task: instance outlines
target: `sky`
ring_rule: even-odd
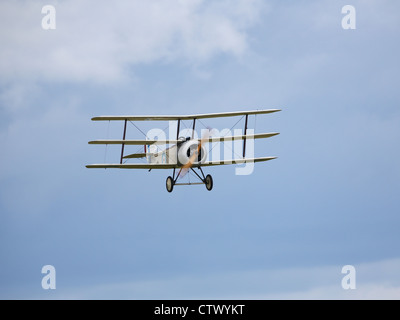
[[[314,1],[207,0],[119,1],[8,1],[0,4],[0,299],[400,299],[400,184],[399,147],[400,135],[399,60],[400,2],[392,0]],[[206,168],[215,181],[211,192],[202,186],[176,186],[171,194],[165,190],[165,181],[171,170],[86,169],[88,163],[119,162],[120,147],[88,145],[89,140],[122,138],[123,122],[92,122],[90,118],[101,115],[192,114],[276,108],[281,112],[249,118],[249,126],[257,132],[280,132],[277,136],[254,143],[255,156],[278,156],[274,160],[256,164],[251,175],[235,175],[235,165]],[[169,126],[163,122],[142,123],[128,124],[127,139],[142,139],[144,131]],[[201,125],[219,129],[232,128],[240,118],[226,118],[212,121],[204,119]],[[45,289],[42,285],[45,265],[54,266],[56,289]],[[355,288],[345,289],[343,267],[353,265]],[[341,9],[350,4],[354,9],[355,29],[345,29],[349,12]],[[48,29],[48,11],[41,12],[47,4],[55,9],[55,29]],[[244,128],[242,119],[235,128]]]

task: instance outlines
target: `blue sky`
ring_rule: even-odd
[[[3,1],[0,5],[0,147],[0,298],[5,299],[192,299],[245,298],[260,299],[400,299],[399,210],[400,169],[399,164],[400,117],[398,88],[400,47],[398,42],[400,4],[395,1],[224,1],[121,1],[111,6],[107,1]],[[209,193],[203,186],[177,187],[170,195],[164,188],[169,171],[109,170],[88,170],[85,164],[119,160],[119,148],[87,145],[88,140],[122,137],[122,123],[92,123],[90,117],[109,114],[189,114],[259,109],[280,108],[282,112],[250,119],[257,132],[278,131],[281,135],[262,141],[256,141],[255,156],[278,156],[277,160],[256,164],[253,175],[237,176],[233,165],[206,169],[214,178],[214,189]],[[356,290],[344,290],[341,285],[343,265],[353,265],[358,273]],[[57,289],[43,291],[41,268],[49,264],[55,266]],[[56,8],[56,30],[43,30],[41,8],[49,3]],[[352,4],[356,10],[356,30],[342,29],[342,6]],[[232,127],[237,118],[204,122],[220,129]],[[131,125],[128,129],[129,138],[143,138]],[[153,127],[164,128],[167,124],[155,122]],[[144,130],[152,128],[145,124],[137,123]]]

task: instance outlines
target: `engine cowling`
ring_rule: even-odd
[[[196,153],[198,153],[193,162],[193,164],[197,164],[205,162],[205,161],[207,157],[207,150],[203,147],[205,146],[201,145],[199,150],[199,146],[200,142],[197,140],[190,140],[185,142],[184,142],[179,146],[178,153],[178,162],[180,165],[184,165],[188,163],[191,157]]]

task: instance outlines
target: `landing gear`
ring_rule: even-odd
[[[201,173],[201,177],[193,168],[190,168],[193,172],[199,179],[201,182],[178,183],[177,182],[182,170],[182,168],[181,168],[176,176],[175,175],[175,169],[174,169],[172,178],[170,175],[166,180],[166,188],[169,193],[171,193],[172,192],[175,185],[196,185],[203,184],[205,185],[207,190],[211,191],[213,187],[213,179],[211,175],[207,173],[207,176],[205,176],[201,168],[202,167],[198,167]]]
[[[209,191],[211,191],[213,187],[213,181],[212,176],[208,174],[205,178],[204,181],[206,188]]]
[[[169,177],[166,180],[166,188],[168,192],[172,192],[173,191],[174,181],[172,177],[171,176],[167,176]]]

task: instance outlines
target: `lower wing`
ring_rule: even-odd
[[[94,164],[86,165],[86,168],[109,168],[132,169],[166,169],[181,168],[183,165],[166,163],[154,164],[141,163],[135,164],[130,164],[124,163],[126,164]],[[193,165],[193,167],[214,166],[220,165],[239,164],[259,162],[271,160],[278,157],[260,157],[258,158],[253,158],[237,159],[214,161],[210,161]]]

